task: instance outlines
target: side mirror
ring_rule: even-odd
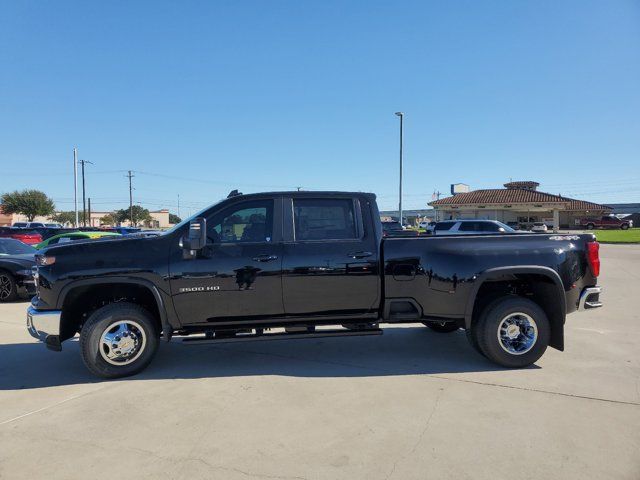
[[[206,218],[199,217],[190,221],[188,234],[181,241],[183,249],[193,251],[200,250],[205,247],[207,238],[206,233]]]

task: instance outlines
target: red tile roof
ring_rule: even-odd
[[[432,206],[467,205],[487,204],[485,205],[499,204],[503,205],[514,204],[530,204],[547,203],[564,204],[565,210],[611,210],[611,207],[594,203],[572,199],[561,196],[533,190],[518,188],[509,188],[507,189],[491,189],[477,190],[437,200],[429,203]]]

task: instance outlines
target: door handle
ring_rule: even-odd
[[[279,258],[275,255],[264,254],[253,257],[253,260],[257,262],[267,262],[276,260]]]
[[[347,254],[347,256],[348,256],[355,259],[360,259],[372,256],[373,254],[372,252],[364,251],[357,251],[359,252],[355,252]]]

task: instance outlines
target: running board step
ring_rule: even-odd
[[[361,330],[322,330],[313,332],[295,333],[289,333],[285,332],[262,334],[241,334],[233,337],[209,338],[204,336],[198,337],[187,337],[182,339],[182,343],[189,345],[195,345],[217,343],[227,343],[247,341],[263,341],[293,339],[323,338],[332,337],[357,336],[380,335],[383,333],[383,329],[365,329]]]

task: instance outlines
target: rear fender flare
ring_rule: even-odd
[[[567,309],[566,304],[566,296],[564,286],[560,277],[556,271],[548,267],[540,266],[522,266],[512,267],[508,266],[489,269],[478,275],[475,281],[466,303],[465,314],[465,329],[471,328],[474,311],[474,306],[478,292],[484,283],[493,279],[497,279],[505,275],[522,274],[532,274],[543,275],[552,281],[555,286],[555,290],[557,297],[557,301],[560,306],[560,315],[554,318],[550,318],[552,331],[552,337],[551,346],[560,350],[564,349],[564,324]]]

